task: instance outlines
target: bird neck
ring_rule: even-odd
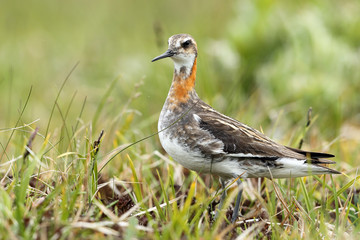
[[[197,96],[194,89],[195,85],[197,65],[197,60],[195,57],[193,64],[190,66],[183,65],[182,67],[175,67],[172,84],[169,94],[170,101],[176,104],[180,103],[184,103],[188,101],[191,97],[192,96]]]

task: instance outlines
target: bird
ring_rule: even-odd
[[[312,175],[333,174],[341,174],[341,172],[328,168],[323,164],[332,164],[336,162],[326,159],[336,156],[326,153],[305,151],[282,145],[272,140],[259,131],[217,111],[200,99],[195,89],[198,51],[197,44],[193,37],[188,34],[179,34],[171,36],[168,40],[168,49],[162,54],[152,59],[152,63],[165,58],[172,58],[174,65],[174,70],[172,83],[158,120],[158,133],[161,145],[168,154],[185,168],[201,173],[208,173],[219,177],[223,192],[219,202],[220,210],[226,197],[226,181],[237,179],[239,190],[231,220],[233,224],[238,218],[242,193],[241,182],[240,178],[267,178],[271,179],[300,177]]]

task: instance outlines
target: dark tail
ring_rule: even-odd
[[[322,165],[320,164],[334,164],[337,162],[329,160],[323,158],[331,158],[335,157],[335,155],[326,153],[315,152],[311,152],[298,149],[289,147],[286,147],[289,149],[300,154],[304,155],[308,161],[306,161],[310,164],[313,164],[326,170],[328,173],[333,174],[342,174],[341,172],[337,171]]]

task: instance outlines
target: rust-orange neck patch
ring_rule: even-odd
[[[175,104],[180,103],[186,102],[189,98],[190,97],[189,93],[194,89],[196,77],[197,61],[197,59],[195,58],[190,74],[187,78],[184,73],[176,73],[175,71],[172,86],[170,90],[170,101]]]

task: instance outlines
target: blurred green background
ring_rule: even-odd
[[[149,61],[167,49],[166,43],[169,36],[179,33],[190,33],[197,41],[199,49],[197,91],[202,98],[216,109],[256,128],[262,127],[265,133],[286,144],[296,145],[292,137],[305,123],[308,108],[313,106],[313,114],[318,117],[314,134],[321,133],[321,138],[327,142],[338,139],[340,135],[358,133],[360,118],[360,2],[356,0],[338,1],[250,1],[246,0],[206,1],[123,1],[42,1],[38,0],[24,1],[1,1],[0,18],[0,129],[14,127],[31,88],[32,93],[19,125],[39,119],[34,125],[40,127],[40,133],[45,134],[55,99],[66,77],[74,66],[79,63],[61,91],[50,125],[49,131],[54,137],[65,119],[73,127],[79,119],[81,123],[91,123],[95,133],[102,129],[109,133],[109,124],[119,120],[118,128],[124,116],[119,114],[127,103],[126,111],[132,112],[131,130],[136,138],[156,131],[157,119],[171,82],[173,66],[170,60],[153,63]],[[0,142],[4,145],[10,133],[4,130],[0,135]],[[94,117],[103,97],[105,101],[99,115]],[[108,97],[104,98],[109,88],[112,89]],[[80,114],[85,101],[84,111]]]
[[[359,228],[358,168],[360,161],[360,0],[277,1],[273,0],[210,0],[204,1],[86,0],[40,1],[0,0],[0,223],[0,239],[17,238],[86,238],[98,239],[105,236],[99,227],[110,219],[115,223],[120,216],[129,226],[125,232],[128,239],[174,239],[188,235],[195,239],[223,238],[230,225],[213,226],[205,211],[217,190],[217,179],[195,174],[168,160],[156,135],[127,149],[113,159],[98,176],[101,167],[126,146],[157,131],[157,120],[172,80],[173,64],[169,58],[152,64],[150,60],[167,50],[167,40],[172,34],[189,33],[196,39],[199,50],[196,88],[200,97],[219,111],[262,131],[278,142],[295,147],[304,139],[303,149],[325,151],[336,155],[334,169],[342,171],[345,175],[282,180],[267,184],[258,192],[266,195],[256,196],[254,187],[244,191],[251,220],[262,219],[264,228],[260,236],[280,239],[333,238],[343,231],[357,239]],[[141,206],[137,211],[154,209],[154,204],[166,203],[168,197],[173,200],[177,194],[188,196],[185,204],[173,205],[158,216],[138,217],[131,217],[132,205]],[[116,181],[122,196],[114,195],[115,191],[97,192],[104,183],[108,183]],[[92,144],[103,128],[105,132],[98,156]],[[26,157],[25,148],[36,126],[40,129],[30,147],[33,152]],[[231,236],[248,234],[253,225],[245,225],[234,230]],[[312,106],[312,128],[306,128],[307,114]],[[134,230],[138,224],[152,228],[150,232]],[[116,217],[103,216],[107,207],[115,213]],[[188,189],[196,186],[196,204]],[[107,225],[118,232],[114,236],[124,237],[116,225]],[[96,225],[80,230],[82,221]],[[285,202],[278,195],[275,186],[280,186]],[[112,205],[125,200],[130,204],[123,206]],[[290,216],[283,210],[287,203],[290,208]],[[195,214],[197,219],[189,221]]]

